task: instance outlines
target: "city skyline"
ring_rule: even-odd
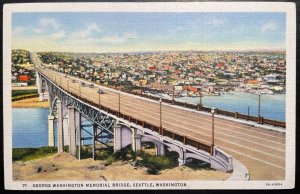
[[[260,12],[244,13],[205,13],[201,12],[197,13],[148,13],[128,12],[76,13],[60,13],[14,13],[12,17],[12,49],[26,49],[32,51],[84,52],[136,52],[159,51],[196,50],[202,51],[219,50],[236,51],[259,50],[285,50],[286,26],[285,17],[285,13],[264,13]]]

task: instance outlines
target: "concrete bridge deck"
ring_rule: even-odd
[[[249,170],[251,180],[283,180],[285,177],[285,133],[276,132],[222,118],[219,118],[216,114],[215,121],[215,144],[223,150],[230,154],[244,164]],[[94,88],[80,86],[80,79],[71,76],[65,77],[63,74],[53,71],[47,69],[44,74],[50,79],[67,91],[90,101],[96,104],[101,104],[102,106],[109,107],[115,111],[119,111],[119,97],[120,99],[120,112],[122,113],[155,125],[159,127],[160,121],[160,113],[159,102],[143,98],[108,88],[103,87],[105,93],[98,95],[98,85]],[[211,139],[211,115],[197,111],[193,111],[186,108],[178,107],[163,103],[162,108],[162,126],[167,130],[201,142],[206,145],[210,145]],[[78,83],[73,83],[72,80],[78,80]]]

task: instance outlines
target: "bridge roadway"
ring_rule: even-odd
[[[249,170],[251,180],[283,180],[285,177],[285,133],[273,131],[221,118],[215,117],[215,145],[222,149],[244,164]],[[69,76],[67,77],[60,73],[46,69],[46,76],[67,91],[73,93],[97,104],[101,104],[102,106],[109,107],[115,111],[119,111],[119,94],[120,96],[120,112],[133,117],[158,126],[160,121],[159,108],[159,104],[157,101],[146,99],[122,92],[108,88],[103,87],[105,93],[99,95],[97,92],[99,87],[92,88],[88,87],[81,87],[79,82],[73,84],[72,79],[81,80],[81,79]],[[203,113],[188,110],[184,108],[180,108],[163,103],[162,106],[162,126],[168,130],[184,136],[193,138],[210,146],[211,143],[211,115]]]

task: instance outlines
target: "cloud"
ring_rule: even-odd
[[[60,26],[56,21],[55,19],[51,18],[43,18],[39,19],[39,23],[38,21],[39,25],[40,25],[45,28],[47,27],[51,27],[57,30]]]
[[[261,30],[262,32],[273,31],[277,29],[277,23],[274,22],[274,21],[270,21],[266,23],[265,23],[261,26]]]
[[[36,28],[32,31],[35,32],[33,33],[40,34],[44,33],[44,30],[40,28]]]
[[[24,32],[25,31],[25,27],[21,26],[17,26],[13,29],[13,33],[16,34],[20,34]]]
[[[72,34],[71,36],[81,38],[86,38],[91,35],[92,35],[93,32],[99,32],[97,33],[101,32],[101,30],[99,26],[95,23],[91,23],[93,24],[88,24],[86,27],[86,28]]]
[[[118,44],[123,43],[129,40],[129,39],[133,39],[135,38],[135,34],[133,33],[125,33],[125,34],[118,36],[106,36],[100,39],[99,42],[103,42],[113,44]]]
[[[57,31],[50,35],[51,38],[57,39],[61,38],[65,36],[65,31],[64,30],[60,30],[58,31]]]

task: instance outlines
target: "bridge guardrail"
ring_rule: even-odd
[[[213,151],[214,149],[213,154],[213,156],[217,159],[221,160],[224,165],[225,166],[227,171],[232,171],[233,169],[233,163],[232,156],[229,155],[222,150],[220,149],[216,146],[214,146]]]
[[[286,123],[282,121],[279,121],[256,116],[246,115],[236,112],[232,112],[220,109],[216,109],[216,114],[222,115],[239,119],[256,122],[260,124],[267,124],[271,125],[285,128],[286,127]],[[185,102],[181,102],[179,101],[166,99],[162,98],[162,101],[166,103],[173,104],[179,106],[185,107],[200,111],[210,112],[211,108],[210,107],[206,107],[198,104],[198,105]],[[131,94],[140,96],[158,101],[161,98],[159,97],[145,94],[141,94],[140,92],[125,90],[126,89],[121,89],[121,91]],[[114,89],[119,89],[119,88],[112,86],[107,85],[104,87],[106,87]]]
[[[140,120],[131,116],[111,109],[105,106],[101,105],[101,109],[109,113],[119,117],[130,122],[140,125],[153,131],[161,134],[162,135],[170,137],[185,144],[185,145],[189,145],[194,147],[205,151],[211,153],[212,149],[212,145],[206,145],[205,143],[193,140],[191,138],[181,135],[175,133],[170,130],[164,129],[166,128],[161,128],[158,126],[154,124]],[[95,106],[96,107],[100,107],[100,105],[79,96],[70,92],[65,90],[66,89],[60,88],[66,92],[71,94],[77,98],[83,101]],[[43,72],[43,70],[39,69],[41,73],[45,76]]]

